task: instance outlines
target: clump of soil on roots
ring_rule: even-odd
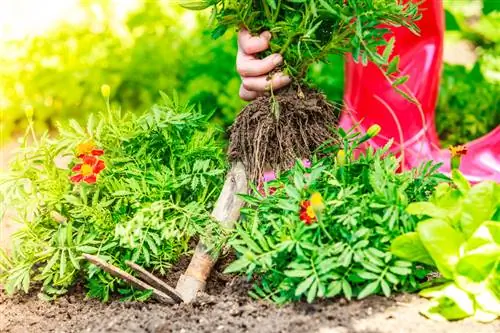
[[[338,120],[336,107],[326,100],[325,95],[313,89],[291,86],[278,91],[272,96],[262,96],[246,106],[238,116],[230,130],[230,136],[229,157],[231,161],[243,161],[250,179],[256,180],[269,168],[278,171],[290,168],[297,158],[309,158],[315,150],[326,142],[336,142],[335,130],[338,125]]]

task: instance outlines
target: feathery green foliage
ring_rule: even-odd
[[[282,174],[278,179],[265,184],[266,196],[256,191],[252,196],[243,196],[249,206],[242,211],[242,220],[230,242],[240,258],[228,267],[227,272],[237,272],[255,278],[253,296],[283,303],[304,298],[311,302],[315,299],[342,295],[350,299],[354,297],[362,298],[375,293],[382,293],[388,296],[394,291],[405,290],[416,287],[418,279],[426,274],[407,261],[398,260],[389,251],[391,240],[404,233],[414,230],[417,219],[405,211],[409,203],[424,200],[432,193],[435,185],[444,178],[436,172],[439,166],[429,162],[414,170],[398,172],[399,164],[398,159],[388,152],[391,142],[384,148],[376,150],[369,148],[366,153],[357,156],[358,146],[370,136],[354,132],[346,133],[339,131],[343,140],[340,145],[329,148],[327,156],[313,163],[310,169],[299,163],[291,170]],[[313,193],[319,193],[323,199],[324,210],[315,212],[317,219],[308,224],[301,217],[304,202],[311,201]]]
[[[131,291],[122,282],[82,260],[82,253],[95,254],[124,269],[126,260],[131,260],[164,275],[181,255],[190,251],[189,242],[194,237],[207,237],[216,242],[221,232],[210,216],[209,211],[219,191],[225,168],[224,153],[217,140],[219,132],[207,123],[209,117],[196,107],[181,103],[175,94],[173,99],[162,94],[162,102],[141,116],[109,110],[96,117],[91,116],[85,128],[73,120],[69,126],[62,128],[58,137],[50,139],[47,135],[38,140],[33,136],[34,144],[25,144],[6,178],[1,180],[4,207],[14,208],[23,227],[14,236],[14,248],[11,256],[0,256],[0,280],[8,293],[40,287],[45,297],[63,294],[83,275],[91,296],[107,300],[112,292],[120,292],[125,295],[131,295]],[[75,174],[70,170],[80,160],[75,154],[78,145],[91,140],[105,153],[100,157],[107,167],[98,174],[96,184],[73,183],[69,177]]]
[[[246,0],[207,0],[201,1],[177,0],[185,8],[197,10],[212,7],[212,18],[215,23],[214,37],[221,36],[229,27],[244,27],[254,34],[269,30],[273,36],[270,47],[266,54],[279,53],[284,57],[284,71],[299,81],[303,81],[310,65],[325,59],[330,54],[340,54],[351,53],[356,61],[360,60],[365,64],[370,61],[385,69],[388,75],[396,77],[398,61],[398,56],[390,60],[394,44],[394,39],[388,40],[389,29],[379,26],[382,24],[405,27],[418,34],[418,27],[413,23],[419,19],[418,5],[412,2],[403,3],[399,1],[389,0]],[[378,52],[381,47],[383,52]]]

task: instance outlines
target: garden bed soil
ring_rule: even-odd
[[[269,332],[368,333],[391,333],[395,332],[414,333],[500,333],[500,321],[487,325],[475,323],[469,320],[449,323],[439,323],[428,320],[419,315],[418,309],[425,305],[425,301],[414,295],[401,295],[391,298],[371,297],[361,301],[349,302],[343,299],[324,301],[313,304],[301,303],[278,307],[267,302],[253,300],[246,295],[250,285],[241,279],[221,274],[222,267],[217,267],[207,286],[207,293],[203,294],[192,304],[184,304],[172,306],[152,302],[144,303],[114,301],[104,305],[98,301],[86,299],[80,287],[69,295],[50,303],[39,300],[35,294],[8,298],[0,292],[0,332],[24,333],[35,332],[149,332],[167,333],[172,332],[252,332],[265,333]],[[189,260],[185,258],[167,280],[173,286]]]

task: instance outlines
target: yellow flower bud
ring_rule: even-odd
[[[378,124],[374,124],[368,129],[367,134],[370,138],[372,138],[376,136],[380,133],[381,129],[381,128]]]
[[[101,86],[101,93],[104,98],[109,98],[111,90],[110,86],[106,84],[105,84]]]
[[[342,149],[337,152],[336,161],[339,166],[341,166],[345,165],[346,159],[346,155],[344,150]]]

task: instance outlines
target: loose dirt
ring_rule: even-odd
[[[153,332],[158,333],[187,332],[245,332],[268,333],[274,332],[361,333],[500,333],[500,321],[486,325],[465,321],[449,323],[438,323],[425,319],[418,314],[418,309],[425,305],[425,301],[414,295],[401,295],[391,298],[373,297],[360,301],[349,302],[343,299],[324,301],[313,304],[301,303],[278,307],[267,302],[253,300],[246,295],[250,285],[241,279],[225,275],[221,273],[223,267],[218,266],[208,284],[207,293],[203,294],[192,304],[184,304],[172,306],[158,304],[153,302],[143,303],[114,301],[108,304],[103,304],[95,300],[85,299],[83,292],[79,289],[68,295],[50,303],[39,300],[34,294],[20,297],[8,298],[0,292],[0,332],[24,333],[37,332]],[[184,259],[173,273],[166,279],[172,286],[189,260]]]

